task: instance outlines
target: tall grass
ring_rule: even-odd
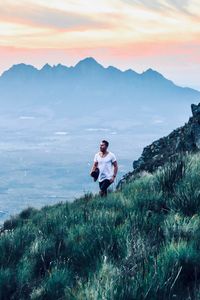
[[[158,189],[162,190],[162,192],[168,196],[172,194],[173,195],[176,186],[183,178],[185,174],[188,161],[188,156],[182,155],[184,154],[180,154],[171,159],[171,162],[166,163],[163,167],[156,172],[156,176],[157,186]]]
[[[167,300],[172,299],[200,299],[200,193],[200,158],[199,154],[185,156],[180,156],[157,171],[153,174],[147,174],[125,185],[121,191],[110,193],[107,198],[101,198],[97,195],[87,194],[71,203],[59,203],[53,206],[47,206],[40,210],[29,208],[5,222],[0,234],[0,299],[56,299],[106,299],[110,300],[133,299],[139,300],[146,299],[152,300],[157,299]]]

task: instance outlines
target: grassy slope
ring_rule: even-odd
[[[179,157],[176,162],[169,164],[152,175],[147,175],[125,185],[121,192],[111,193],[106,199],[102,199],[97,196],[86,195],[71,204],[66,203],[44,208],[39,211],[32,209],[27,209],[13,219],[5,222],[0,238],[0,299],[53,299],[145,299],[200,299],[200,177],[200,155],[196,154],[188,157]]]

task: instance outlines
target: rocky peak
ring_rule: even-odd
[[[74,68],[77,69],[84,70],[88,70],[86,71],[93,69],[104,69],[102,65],[98,63],[95,59],[91,57],[88,57],[78,62]]]
[[[191,107],[193,117],[199,120],[200,122],[200,102],[198,105],[192,104]]]

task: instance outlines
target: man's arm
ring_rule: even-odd
[[[118,171],[118,166],[117,161],[114,161],[113,164],[114,168],[113,175],[110,181],[112,182],[110,183],[114,182],[116,176]]]
[[[95,171],[95,170],[98,166],[98,162],[94,162],[93,166],[90,173],[90,176],[92,172]]]

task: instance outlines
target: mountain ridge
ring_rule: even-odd
[[[56,118],[68,116],[78,117],[93,115],[94,123],[88,126],[101,126],[102,122],[108,123],[108,121],[116,123],[117,119],[128,119],[134,123],[138,121],[142,122],[146,124],[152,123],[151,119],[158,114],[160,119],[170,120],[171,124],[171,129],[177,127],[180,123],[179,119],[184,120],[188,114],[188,104],[194,103],[200,99],[200,92],[190,88],[185,88],[178,86],[158,72],[150,69],[140,74],[130,69],[122,71],[117,68],[112,66],[104,67],[93,58],[89,57],[82,60],[73,67],[64,66],[60,64],[52,66],[46,64],[39,70],[30,65],[23,64],[15,65],[8,70],[4,72],[0,78],[0,93],[2,101],[1,108],[4,113],[19,114],[33,114],[33,112],[47,111]],[[179,116],[177,116],[177,111],[179,111]]]
[[[92,69],[100,70],[105,72],[108,71],[116,72],[119,74],[125,74],[131,76],[134,78],[138,77],[139,78],[143,79],[143,78],[151,80],[154,79],[166,80],[175,85],[175,86],[179,86],[172,81],[163,76],[162,74],[150,68],[143,72],[139,73],[135,71],[132,69],[128,69],[123,71],[113,66],[104,67],[93,58],[91,57],[86,57],[78,62],[75,66],[70,67],[60,64],[55,65],[51,66],[50,64],[46,63],[42,68],[38,69],[32,65],[23,63],[15,64],[8,69],[3,72],[0,77],[0,80],[4,78],[14,74],[15,76],[20,74],[21,75],[26,71],[30,73],[31,69],[35,75],[45,71],[46,73],[47,71],[51,72],[56,70],[56,71],[60,70],[68,72],[73,71],[87,71],[87,68]]]

